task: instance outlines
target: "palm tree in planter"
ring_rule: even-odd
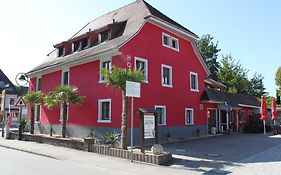
[[[126,81],[129,81],[140,82],[144,80],[144,75],[142,70],[135,70],[123,68],[121,68],[113,66],[113,68],[111,69],[102,68],[101,73],[104,79],[105,84],[110,85],[117,88],[117,89],[121,90],[122,96],[122,114],[121,119],[122,117],[121,126],[121,148],[123,149],[127,149],[128,143],[128,136],[127,132],[128,124],[128,97],[126,97]]]
[[[83,96],[79,96],[78,93],[78,88],[66,85],[65,85],[57,87],[54,91],[51,91],[45,95],[44,100],[45,107],[46,105],[48,109],[53,109],[60,106],[62,109],[62,137],[65,138],[66,136],[66,127],[67,115],[67,111],[68,105],[72,104],[77,105],[81,105],[84,101],[85,97]]]
[[[30,105],[30,133],[33,134],[34,134],[34,130],[35,114],[35,105],[39,105],[43,104],[43,94],[40,92],[36,92],[30,91],[32,92],[29,92],[23,97],[26,103]]]

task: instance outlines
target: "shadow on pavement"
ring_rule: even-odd
[[[273,136],[269,135],[265,136],[261,134],[241,134],[236,133],[231,135],[225,135],[217,137],[206,138],[197,140],[189,141],[178,143],[172,143],[163,145],[165,151],[173,153],[174,160],[168,164],[165,165],[174,168],[188,169],[206,174],[230,174],[232,168],[239,167],[243,166],[244,163],[261,163],[270,161],[271,162],[281,162],[281,155],[275,155],[278,149],[274,147],[281,146],[281,135]],[[258,156],[261,154],[266,154],[267,155],[272,154],[269,161],[269,158],[262,156]],[[271,150],[275,148],[277,150]]]

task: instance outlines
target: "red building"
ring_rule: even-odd
[[[211,101],[201,99],[205,89],[206,84],[211,87],[221,86],[221,84],[208,79],[209,71],[195,44],[198,37],[192,32],[163,14],[143,0],[137,1],[100,17],[90,22],[70,39],[55,45],[55,50],[49,54],[47,61],[31,70],[28,74],[31,80],[30,91],[38,91],[47,92],[62,84],[68,84],[78,87],[80,95],[86,96],[83,106],[68,106],[67,132],[69,136],[83,137],[88,135],[94,129],[96,134],[114,130],[119,130],[121,125],[121,92],[103,84],[103,77],[98,73],[102,67],[110,69],[113,65],[125,68],[143,69],[145,74],[145,80],[141,86],[141,98],[135,100],[135,110],[139,108],[155,108],[161,111],[161,115],[159,119],[159,139],[166,139],[167,134],[176,139],[195,136],[199,130],[201,135],[208,134],[208,109],[218,109],[218,104]],[[50,125],[60,133],[60,109],[49,110],[42,106],[36,106],[36,129],[41,132],[48,132]],[[139,119],[136,115],[134,123],[137,136],[139,128]],[[220,132],[219,124],[216,131]]]

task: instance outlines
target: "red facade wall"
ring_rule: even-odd
[[[42,75],[41,82],[41,91],[44,93],[46,93],[52,90],[57,87],[61,84],[61,71],[57,71],[46,75]],[[57,108],[50,110],[43,106],[41,106],[41,110],[40,121],[42,124],[57,124],[61,122],[59,122],[60,110],[58,106]]]
[[[166,106],[167,118],[167,126],[185,126],[185,108],[194,108],[194,119],[195,125],[207,125],[206,112],[206,107],[202,110],[198,108],[201,103],[200,99],[204,89],[204,78],[206,77],[206,73],[195,54],[190,42],[179,37],[152,24],[146,23],[138,35],[136,36],[120,49],[123,55],[130,55],[132,59],[130,64],[134,65],[134,57],[140,57],[148,60],[148,83],[142,84],[141,91],[141,98],[135,100],[135,108],[154,108],[154,105],[162,105]],[[162,86],[161,69],[161,64],[172,66],[172,81],[173,87],[171,88]],[[169,48],[162,46],[162,32],[163,32],[179,39],[179,45],[180,51],[178,52]],[[190,91],[190,71],[198,73],[199,77],[199,92],[194,92]]]
[[[141,99],[135,98],[135,109],[140,108],[154,108],[155,105],[161,105],[166,106],[167,117],[166,120],[167,126],[185,126],[185,108],[194,108],[194,125],[207,125],[207,106],[212,107],[212,105],[203,105],[203,109],[200,109],[200,99],[204,90],[204,80],[206,73],[194,52],[190,42],[152,24],[147,23],[137,35],[120,49],[121,55],[112,58],[112,64],[124,67],[127,65],[127,55],[131,56],[131,65],[134,66],[134,58],[137,57],[143,58],[148,60],[148,82],[141,85]],[[103,84],[99,84],[99,73],[100,61],[94,61],[92,62],[70,68],[70,75],[69,80],[71,85],[78,87],[80,95],[86,96],[85,103],[81,106],[70,106],[68,122],[69,125],[92,126],[117,127],[119,128],[121,124],[121,93],[112,87],[107,87]],[[111,123],[98,123],[98,99],[106,99],[111,98],[112,109],[111,112]],[[57,71],[46,75],[42,75],[42,92],[47,92],[61,84],[61,71]],[[59,108],[53,110],[49,110],[44,107],[41,111],[41,123],[59,123]],[[178,39],[180,51],[178,52],[169,48],[162,46],[162,31]],[[161,64],[172,66],[172,88],[162,86]],[[190,71],[198,73],[199,78],[199,92],[194,92],[190,91]],[[135,126],[139,126],[138,116],[135,120]]]

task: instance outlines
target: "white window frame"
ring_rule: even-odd
[[[199,92],[199,81],[198,78],[199,80],[198,73],[192,72],[190,72],[190,73],[190,90],[194,92]],[[196,85],[197,89],[193,89],[192,86],[192,75],[195,75],[196,79],[195,78],[196,82]]]
[[[107,58],[105,59],[100,59],[100,63],[99,74],[99,83],[104,83],[103,76],[101,73],[101,69],[104,68],[102,66],[104,62],[106,62],[110,61],[110,65],[109,68],[111,72],[112,66],[112,59],[111,58]]]
[[[178,39],[167,34],[162,32],[162,46],[169,48],[176,51],[179,51],[179,39]],[[167,46],[164,42],[164,37],[167,37],[168,39],[168,44]],[[178,47],[174,48],[172,42],[175,41],[176,41],[176,46]]]
[[[164,47],[171,48],[171,36],[165,33],[162,33],[162,44]],[[164,42],[164,37],[167,37],[168,39],[168,44],[167,46]]]
[[[41,87],[40,92],[42,88],[42,76],[38,76],[37,78],[36,76],[36,91],[39,91],[38,87],[39,81],[40,78],[41,80],[41,86],[40,84]]]
[[[64,68],[60,71],[62,71],[61,78],[61,85],[64,85],[64,73],[67,72],[68,72],[68,84],[66,85],[69,85],[70,81],[70,71],[69,67],[65,68]]]
[[[185,108],[185,117],[184,115],[185,121],[185,125],[194,125],[194,109],[192,108]],[[187,118],[186,114],[187,116],[187,111],[192,111],[192,117],[191,115],[192,119],[192,123],[187,123],[187,119],[186,121]]]
[[[148,60],[143,58],[137,57],[135,57],[134,62],[134,70],[137,70],[136,66],[136,62],[139,61],[146,63],[143,65],[145,66],[144,71],[144,81],[142,82],[147,83],[148,83]]]
[[[171,37],[171,49],[176,50],[174,51],[179,51],[179,40],[177,38]],[[174,48],[173,45],[173,41],[176,41],[176,46],[178,47]]]
[[[173,81],[172,76],[173,78],[172,73],[172,66],[167,65],[163,64],[161,64],[161,83],[163,87],[168,87],[172,88],[173,86]],[[164,84],[163,81],[164,68],[168,68],[170,70],[170,74],[169,75],[170,77],[169,76],[170,79],[170,84]]]
[[[111,118],[112,114],[111,116],[112,112],[111,114],[112,108],[111,103],[111,99],[99,99],[98,102],[98,118],[97,122],[100,123],[111,123]],[[104,102],[109,102],[109,120],[102,120],[102,113],[101,109],[103,101]]]
[[[166,125],[167,123],[167,117],[166,106],[162,105],[155,105],[155,110],[157,110],[157,108],[161,108],[164,109],[164,117],[162,119],[163,123],[161,124],[157,124],[160,125]]]

